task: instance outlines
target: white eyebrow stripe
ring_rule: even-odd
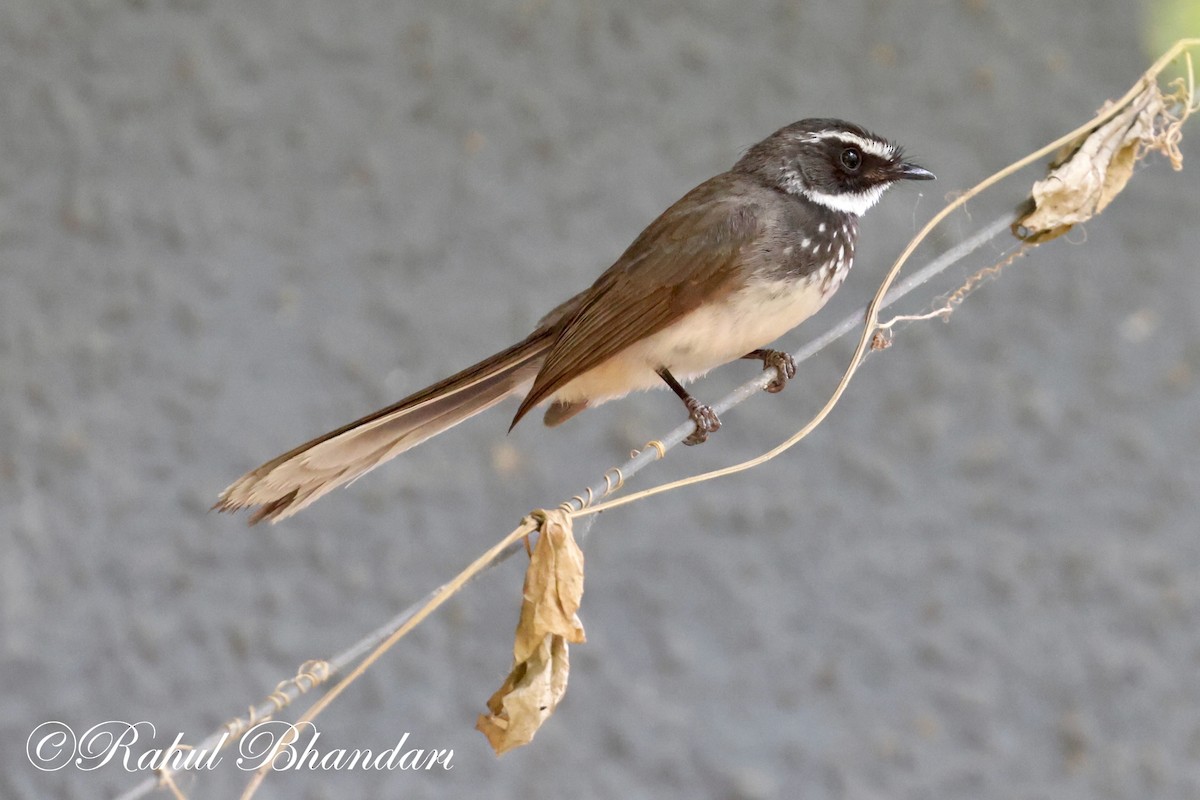
[[[869,139],[846,131],[823,131],[805,135],[808,141],[816,142],[828,139],[837,139],[848,144],[856,145],[865,152],[887,160],[894,158],[896,153],[895,146],[873,139]]]

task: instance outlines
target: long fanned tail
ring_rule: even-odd
[[[542,330],[517,344],[396,403],[306,443],[250,471],[224,490],[213,508],[223,512],[258,506],[249,521],[252,525],[264,519],[274,522],[296,513],[333,489],[350,482],[387,460],[485,410],[530,384],[554,338]]]

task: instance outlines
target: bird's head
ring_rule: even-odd
[[[734,171],[749,174],[783,191],[836,211],[860,215],[876,203],[889,186],[899,180],[932,180],[935,176],[926,169],[905,160],[901,148],[852,123],[835,119],[806,119],[786,126],[752,147],[734,167]]]

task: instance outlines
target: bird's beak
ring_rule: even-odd
[[[920,166],[914,163],[908,162],[904,162],[893,168],[892,173],[893,180],[934,180],[936,176],[931,172]]]

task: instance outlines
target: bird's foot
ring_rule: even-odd
[[[709,406],[701,403],[690,397],[686,402],[690,418],[695,424],[695,431],[684,440],[683,444],[690,446],[704,443],[707,439],[709,434],[715,432],[722,426],[717,413]]]
[[[761,360],[765,369],[774,368],[777,372],[777,377],[771,380],[764,389],[768,392],[775,393],[782,391],[788,380],[795,377],[797,369],[795,361],[791,355],[785,352],[768,349],[758,349],[747,354],[743,358]]]

